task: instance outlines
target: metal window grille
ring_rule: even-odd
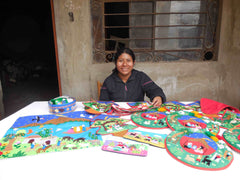
[[[95,62],[106,62],[113,61],[113,55],[119,47],[130,47],[135,53],[137,61],[149,62],[190,60],[191,61],[216,60],[217,44],[219,13],[219,0],[140,0],[136,1],[132,0],[102,0],[92,0],[91,2],[93,27],[94,53]]]

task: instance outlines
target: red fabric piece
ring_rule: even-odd
[[[225,110],[229,110],[232,111],[236,113],[240,113],[240,111],[236,108],[219,102],[209,99],[205,98],[201,98],[200,102],[201,110],[203,113],[208,114],[217,114],[221,111],[227,109]]]

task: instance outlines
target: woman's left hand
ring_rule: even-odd
[[[159,96],[155,96],[157,97],[154,97],[153,101],[152,99],[152,104],[155,106],[160,106],[162,103],[162,98]]]

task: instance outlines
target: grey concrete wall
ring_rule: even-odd
[[[91,26],[90,15],[89,0],[74,0],[70,1],[60,0],[54,0],[54,7],[55,17],[56,31],[58,51],[59,62],[62,93],[64,95],[70,95],[80,100],[86,100],[90,99],[92,93],[90,84],[91,80],[90,74],[92,58]],[[73,12],[74,22],[70,21],[69,12]],[[70,6],[69,2],[73,2],[74,9],[68,6]]]
[[[219,92],[218,99],[223,102],[227,103],[240,108],[240,20],[239,22],[240,16],[240,0],[223,0],[223,10],[221,26],[221,30],[219,54],[219,63],[221,68],[215,70],[218,74],[220,78],[219,85],[218,83],[219,88]]]
[[[239,11],[240,4],[240,0],[223,0],[222,17],[220,33],[218,61],[212,62],[190,62],[182,61],[178,62],[136,63],[135,68],[146,72],[158,85],[162,87],[166,94],[168,101],[175,100],[184,101],[199,100],[203,97],[212,99],[240,108],[240,102],[240,32],[240,9]],[[66,4],[70,1],[60,0],[54,0],[54,5],[56,29],[61,81],[63,95],[71,95],[81,101],[93,99],[97,99],[97,80],[103,81],[111,72],[114,67],[114,63],[98,64],[94,64],[92,58],[92,40],[91,29],[90,0],[71,0],[74,8],[70,9]],[[70,21],[68,13],[71,9],[74,16],[74,22]]]

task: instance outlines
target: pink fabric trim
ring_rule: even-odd
[[[144,86],[147,84],[151,83],[153,81],[147,81],[149,82],[145,82],[145,83],[141,85]]]

